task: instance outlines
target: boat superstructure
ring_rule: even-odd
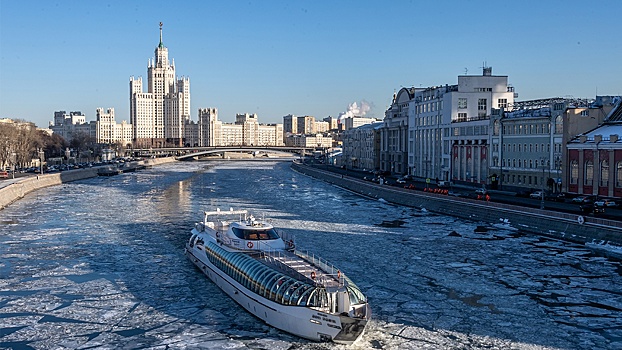
[[[301,337],[317,341],[332,341],[349,345],[361,336],[371,316],[371,311],[365,296],[355,284],[341,271],[320,258],[296,249],[294,237],[283,233],[278,233],[272,225],[264,220],[257,220],[245,210],[216,211],[206,212],[203,222],[196,223],[186,247],[186,254],[216,285],[247,310],[270,325]],[[226,220],[233,215],[238,220]]]

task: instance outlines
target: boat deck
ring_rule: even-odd
[[[285,251],[280,251],[277,253],[262,252],[261,256],[256,256],[254,257],[270,267],[298,280],[307,280],[314,284],[323,286],[329,288],[331,287],[338,288],[340,284],[338,277],[327,272],[291,252]],[[313,273],[315,273],[315,279],[311,278]]]

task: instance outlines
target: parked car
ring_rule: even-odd
[[[448,188],[452,186],[450,185],[452,185],[450,181],[440,181],[437,186],[440,188]]]
[[[595,206],[600,207],[616,207],[617,205],[617,203],[611,200],[607,199],[600,199],[602,200],[595,201],[594,204]]]
[[[572,199],[572,203],[586,204],[590,204],[593,202],[593,198],[589,196],[579,196]]]
[[[535,191],[529,195],[530,198],[535,199],[542,199],[544,195],[545,194],[541,191]]]
[[[480,188],[475,190],[475,193],[479,195],[485,195],[487,194],[487,190],[484,188]]]
[[[519,190],[521,191],[517,191],[515,195],[517,197],[528,198],[531,193],[530,191],[526,190]]]
[[[8,178],[9,176],[8,172],[6,171],[0,171],[0,178]]]
[[[406,183],[406,179],[403,177],[401,177],[397,179],[396,182],[396,183],[400,184],[404,184]]]
[[[560,202],[565,202],[566,197],[565,193],[555,193],[557,194],[553,194],[545,195],[545,200]]]
[[[603,207],[597,206],[592,203],[586,203],[588,204],[583,204],[579,207],[581,211],[585,214],[589,214],[591,213],[596,214],[605,212],[605,208]]]

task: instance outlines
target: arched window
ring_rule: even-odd
[[[535,152],[538,152],[538,144],[533,145],[535,146]]]
[[[518,161],[518,166],[519,168],[522,167],[522,162],[520,158]]]
[[[560,134],[563,133],[563,127],[562,120],[562,116],[557,116],[555,120],[555,132],[556,134]]]
[[[603,160],[602,162],[601,160],[600,175],[600,186],[604,187],[608,187],[609,177],[609,165],[607,160]]]
[[[570,165],[570,183],[573,184],[578,184],[579,170],[578,162],[575,160],[573,160]]]
[[[592,161],[591,160],[587,160],[585,164],[585,176],[584,185],[592,185],[593,183],[593,171],[594,165]]]
[[[533,160],[530,159],[529,162],[529,168],[532,169],[533,167]]]
[[[622,187],[622,161],[616,163],[616,187]]]
[[[513,166],[515,169],[516,165],[516,159],[513,159]]]

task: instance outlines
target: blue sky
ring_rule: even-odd
[[[176,65],[176,75],[191,77],[191,117],[196,120],[198,108],[219,108],[219,119],[233,123],[236,113],[257,113],[261,123],[280,123],[284,114],[312,115],[319,119],[346,111],[351,103],[364,101],[373,107],[367,115],[382,118],[394,92],[404,86],[431,86],[457,83],[457,75],[480,74],[484,62],[493,67],[493,75],[507,75],[521,100],[566,96],[593,98],[597,94],[622,95],[622,21],[622,1],[487,1],[217,1],[0,1],[0,117],[21,118],[46,127],[56,110],[80,110],[94,121],[96,107],[115,108],[117,122],[129,119],[129,76],[146,78],[148,59],[152,57],[159,40],[158,22],[164,22],[163,41]]]

